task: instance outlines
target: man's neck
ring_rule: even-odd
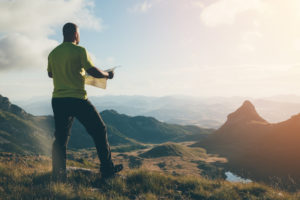
[[[64,40],[63,42],[73,43],[73,44],[77,45],[76,41],[70,41]]]

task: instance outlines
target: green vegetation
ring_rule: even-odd
[[[9,112],[0,110],[0,125],[1,123],[0,132],[0,151],[6,151],[18,153],[36,153],[38,152],[42,154],[47,154],[50,150],[51,146],[50,144],[52,140],[51,134],[51,130],[47,129],[43,129],[40,125],[38,125],[31,115],[26,117]]]
[[[109,141],[112,146],[118,146],[118,148],[112,148],[116,152],[125,152],[138,149],[142,149],[146,147],[145,143],[162,143],[170,140],[174,142],[199,140],[202,138],[206,138],[208,134],[213,131],[209,129],[203,129],[196,126],[185,126],[163,123],[151,117],[144,117],[142,116],[132,117],[122,114],[120,114],[113,110],[105,110],[101,114],[107,127]],[[7,152],[11,152],[29,154],[37,154],[50,155],[54,132],[54,121],[53,116],[34,116],[27,113],[21,108],[16,105],[10,103],[8,98],[0,96],[0,151]],[[74,149],[81,149],[94,147],[94,142],[83,126],[75,119],[72,129],[68,147]]]
[[[120,132],[127,137],[143,143],[161,143],[171,141],[194,141],[202,139],[207,137],[213,130],[209,129],[205,129],[195,126],[184,126],[173,124],[164,123],[159,121],[152,117],[139,116],[131,117],[117,112],[113,110],[106,110],[100,113],[106,124],[115,128]]]
[[[196,155],[198,156],[202,154],[204,155],[205,154],[205,150],[200,148],[194,148],[194,149],[181,145],[173,143],[166,143],[164,144],[158,145],[149,150],[145,152],[140,154],[141,157],[149,158],[153,158],[170,156],[189,157],[191,158],[195,156]]]
[[[51,167],[51,159],[47,157],[50,153],[54,129],[53,116],[33,116],[27,113],[17,106],[9,103],[8,99],[0,97],[0,199],[205,199],[213,200],[222,199],[300,199],[300,192],[288,193],[279,190],[280,185],[272,188],[262,184],[254,183],[246,184],[225,182],[224,169],[216,163],[225,163],[227,159],[214,155],[210,155],[202,148],[193,148],[187,147],[192,143],[187,141],[203,140],[212,130],[204,129],[194,126],[183,126],[159,122],[155,118],[141,116],[133,117],[123,115],[111,110],[102,112],[103,119],[107,125],[109,140],[112,145],[113,157],[117,164],[121,162],[126,166],[121,176],[104,182],[97,173],[99,164],[98,157],[93,142],[81,124],[75,121],[69,146],[67,166],[92,169],[91,173],[84,173],[72,168],[68,175],[68,181],[64,183],[53,182],[50,175]],[[170,141],[178,143],[160,143]],[[17,154],[7,153],[2,152],[12,152]]]
[[[292,194],[277,190],[258,183],[240,184],[242,183],[232,183],[220,180],[209,180],[204,178],[192,176],[176,176],[148,171],[143,169],[127,170],[123,172],[121,177],[117,177],[106,181],[101,180],[97,173],[84,174],[80,172],[74,171],[69,172],[68,179],[66,183],[55,182],[51,181],[50,171],[51,169],[49,157],[38,156],[29,156],[23,157],[10,154],[4,155],[3,153],[0,164],[0,195],[2,199],[98,199],[192,199],[215,200],[233,200],[246,199],[257,200],[261,199],[268,200],[291,200],[300,198],[300,193],[296,193]]]
[[[145,149],[149,146],[145,145],[142,145],[138,144],[136,145],[126,145],[114,146],[111,148],[112,152],[129,152],[137,150]]]
[[[201,175],[204,177],[211,179],[218,179],[223,178],[221,179],[226,179],[225,170],[224,168],[218,167],[214,164],[215,165],[202,161],[193,161],[193,162],[198,164],[197,167],[202,170]]]

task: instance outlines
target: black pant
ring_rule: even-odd
[[[52,98],[52,106],[54,114],[55,126],[55,140],[53,144],[52,154],[52,158],[53,174],[56,175],[61,172],[66,173],[66,152],[67,144],[69,139],[71,127],[75,117],[81,122],[93,139],[96,147],[99,159],[101,163],[100,168],[101,172],[110,171],[113,167],[110,148],[107,137],[107,132],[106,127],[100,115],[90,101],[76,98]]]

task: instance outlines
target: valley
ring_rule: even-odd
[[[2,176],[0,180],[0,195],[12,199],[18,199],[16,192],[29,199],[44,187],[41,197],[49,196],[53,198],[81,199],[84,195],[97,199],[160,199],[237,199],[297,199],[299,186],[297,177],[298,161],[290,157],[297,157],[298,147],[297,142],[299,122],[297,115],[286,121],[278,123],[270,123],[264,119],[257,113],[253,104],[249,101],[245,101],[242,106],[228,116],[227,120],[219,129],[203,128],[198,126],[173,124],[160,121],[152,117],[124,115],[114,110],[103,110],[101,115],[107,126],[109,141],[111,145],[112,155],[115,162],[125,165],[120,177],[112,180],[107,184],[102,183],[99,171],[99,162],[93,142],[83,126],[75,120],[73,125],[67,153],[68,183],[52,183],[51,178],[51,147],[53,139],[54,125],[53,117],[49,115],[43,116],[35,116],[26,112],[20,107],[11,103],[8,98],[0,96],[0,172]],[[232,172],[242,177],[250,179],[254,182],[226,182],[228,172]],[[288,182],[287,176],[293,174],[293,182]],[[69,193],[60,188],[65,188],[74,193]],[[30,189],[34,193],[27,193]],[[18,185],[17,189],[12,187]]]

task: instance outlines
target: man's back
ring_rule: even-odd
[[[87,99],[87,94],[84,87],[84,80],[85,70],[86,70],[94,66],[85,48],[78,46],[71,42],[64,42],[58,46],[49,54],[48,61],[48,72],[51,72],[53,76],[53,82],[54,86],[53,97],[55,98],[70,97],[83,99]]]

